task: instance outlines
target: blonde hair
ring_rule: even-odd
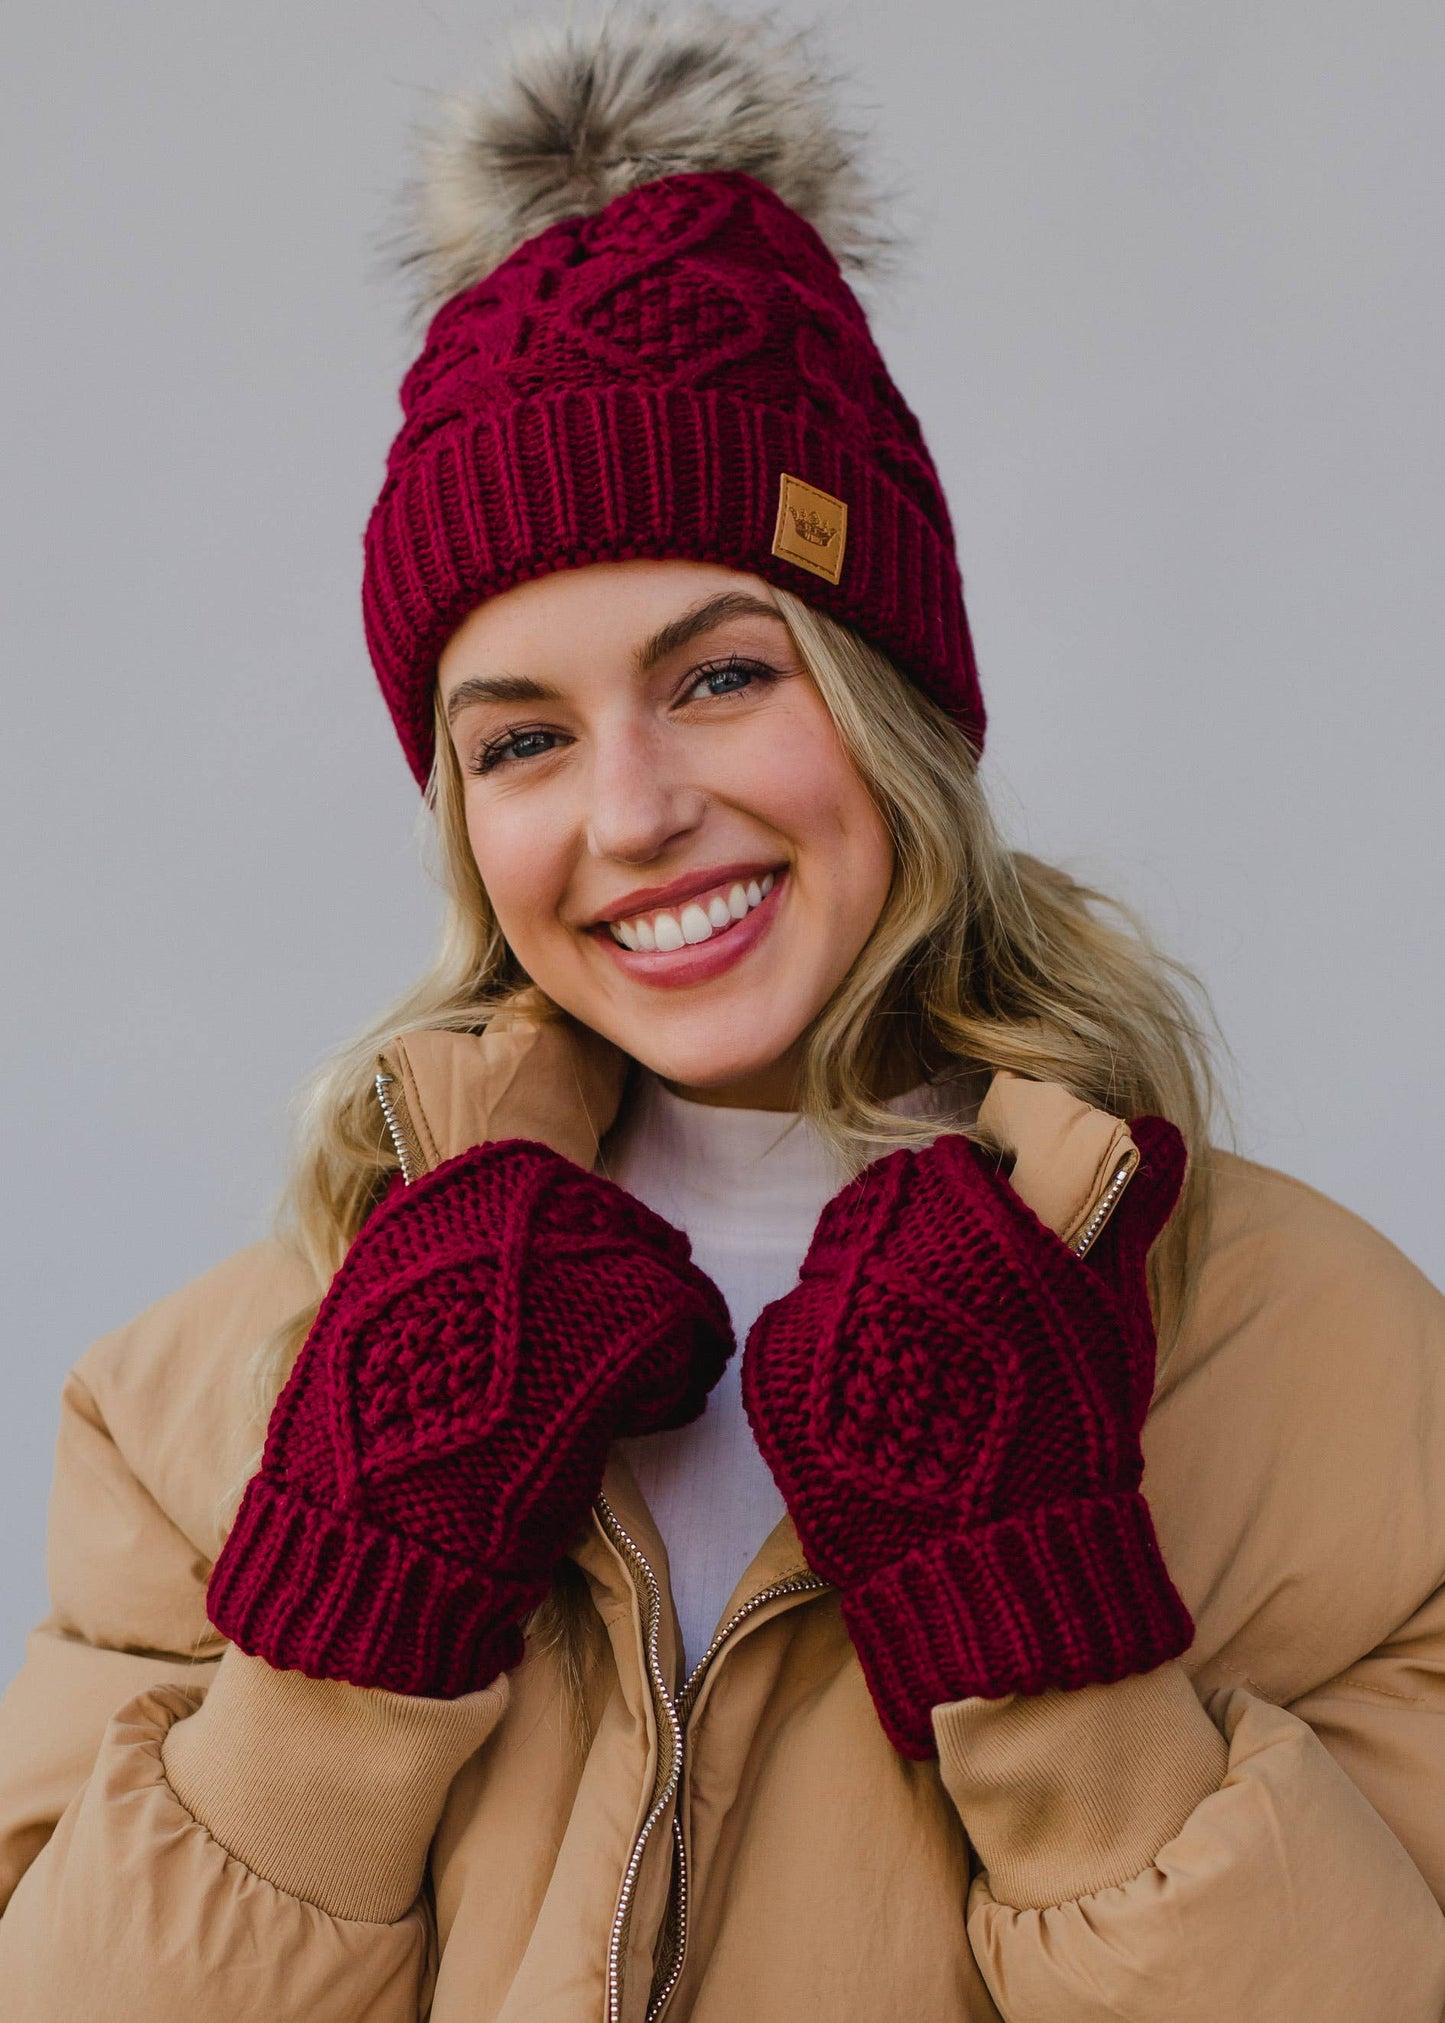
[[[884,1107],[881,1079],[900,1052],[935,1075],[981,1076],[998,1068],[1061,1084],[1082,1100],[1128,1118],[1148,1111],[1173,1120],[1193,1153],[1204,1149],[1218,1096],[1211,1061],[1212,1024],[1199,982],[1155,946],[1133,913],[1064,872],[1004,845],[984,795],[975,752],[959,727],[876,648],[814,607],[775,587],[772,594],[853,763],[886,820],[897,860],[890,892],[867,944],[805,1035],[796,1102],[853,1173],[888,1148],[932,1136],[939,1123],[901,1117]],[[426,790],[447,901],[440,951],[430,972],[314,1072],[299,1098],[289,1179],[275,1209],[275,1230],[301,1253],[316,1295],[258,1346],[246,1376],[256,1442],[216,1507],[223,1529],[261,1457],[262,1431],[332,1276],[398,1166],[374,1088],[376,1054],[393,1037],[419,1028],[480,1029],[496,1006],[529,981],[506,944],[473,859],[464,818],[462,772],[436,699],[436,757]],[[1181,1203],[1149,1258],[1162,1367],[1188,1307],[1205,1238],[1209,1160],[1191,1156]],[[557,1589],[528,1625],[535,1641],[559,1653],[579,1739],[585,1667],[585,1590],[564,1562]]]

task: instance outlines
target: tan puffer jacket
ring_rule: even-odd
[[[785,1516],[740,1578],[711,1651],[684,1686],[664,1546],[618,1450],[573,1558],[598,1621],[582,1745],[566,1730],[557,1656],[537,1649],[488,1689],[454,1701],[415,1699],[282,1673],[220,1641],[204,1616],[204,1583],[221,1542],[211,1509],[247,1427],[238,1385],[248,1351],[311,1292],[302,1266],[274,1239],[244,1249],[90,1347],[66,1380],[48,1538],[53,1604],[0,1708],[0,2008],[20,2023],[610,2023],[986,2023],[1441,2023],[1445,2000],[1445,1299],[1380,1235],[1303,1184],[1217,1153],[1217,1205],[1200,1297],[1161,1375],[1144,1437],[1147,1494],[1168,1565],[1198,1624],[1186,1657],[1109,1686],[937,1708],[938,1762],[906,1761],[884,1739],[830,1588],[810,1574]],[[998,1078],[988,1096],[998,1129],[1019,1151],[1013,1182],[1061,1232],[1087,1221],[1127,1142],[1116,1122],[1047,1086]],[[479,1037],[430,1033],[391,1049],[402,1128],[425,1166],[497,1131],[498,1098],[526,1065]],[[540,1091],[586,1164],[597,1154],[572,1087]]]

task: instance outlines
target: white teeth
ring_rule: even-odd
[[[679,914],[669,911],[609,923],[611,934],[619,944],[632,950],[669,952],[705,941],[745,916],[773,889],[775,875],[768,871],[761,880],[735,881],[728,889],[726,897],[716,892],[704,906],[699,902],[688,902]]]

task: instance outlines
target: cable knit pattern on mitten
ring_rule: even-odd
[[[933,1754],[932,1706],[953,1699],[1101,1683],[1153,1667],[1188,1647],[1194,1627],[1163,1563],[1141,1484],[1140,1434],[1152,1392],[1156,1348],[1144,1277],[1147,1251],[1177,1197],[1185,1161],[1179,1133],[1161,1119],[1143,1118],[1133,1128],[1141,1162],[1106,1233],[1081,1261],[1038,1219],[974,1143],[957,1134],[877,1160],[825,1207],[795,1288],[763,1310],[750,1333],[742,1366],[743,1397],[757,1439],[785,1496],[809,1564],[840,1588],[842,1608],[886,1731],[904,1754]]]
[[[482,1687],[522,1656],[521,1620],[544,1596],[600,1485],[611,1440],[686,1424],[699,1415],[735,1344],[723,1295],[692,1262],[688,1237],[624,1190],[534,1140],[510,1139],[473,1146],[375,1208],[336,1275],[271,1416],[262,1460],[209,1580],[209,1619],[239,1646],[283,1668],[407,1693],[449,1697]]]

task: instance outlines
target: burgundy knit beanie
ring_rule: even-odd
[[[554,35],[517,61],[496,97],[455,103],[451,128],[433,139],[421,187],[423,234],[407,259],[423,273],[430,326],[399,395],[404,417],[365,536],[364,626],[379,681],[415,778],[424,786],[433,759],[433,690],[439,651],[466,615],[490,595],[554,569],[625,557],[690,557],[757,574],[856,628],[941,704],[981,748],[985,721],[947,504],[917,421],[890,378],[841,262],[863,269],[875,241],[849,138],[836,128],[798,36],[782,42],[755,23],[695,9],[682,16],[653,10]]]

